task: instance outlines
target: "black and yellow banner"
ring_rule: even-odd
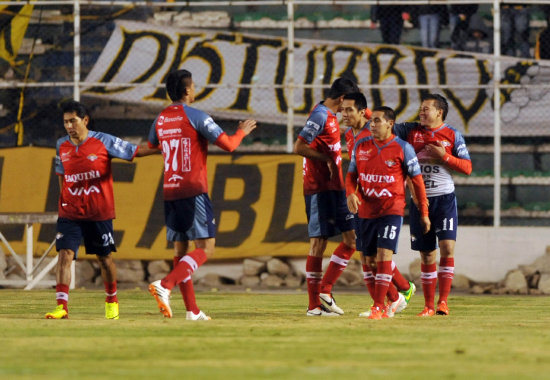
[[[302,158],[295,155],[237,155],[210,155],[208,159],[209,186],[218,228],[215,258],[220,259],[270,255],[285,256],[305,256],[309,249],[304,201],[302,193]],[[172,249],[167,246],[165,234],[162,192],[162,157],[158,155],[135,159],[133,163],[117,160],[113,161],[114,188],[117,218],[114,222],[118,251],[115,258],[134,259],[166,259],[172,256]],[[55,149],[28,147],[0,150],[0,212],[20,212],[24,213],[56,211],[59,192],[54,166]],[[23,226],[0,225],[1,230],[19,254],[25,252]],[[35,228],[36,253],[43,251],[55,237],[55,225],[42,225]],[[337,243],[330,243],[327,252],[332,252]]]
[[[24,36],[27,29],[34,6],[29,4],[25,5],[4,5],[0,6],[0,58],[5,60],[13,66],[15,66],[18,53],[23,41]]]

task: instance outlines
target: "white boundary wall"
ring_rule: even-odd
[[[496,282],[504,279],[508,271],[515,269],[520,265],[527,265],[532,263],[539,257],[545,255],[547,246],[550,246],[550,227],[473,227],[459,227],[455,255],[455,273],[464,275],[475,282]],[[410,237],[408,225],[404,225],[400,233],[399,253],[393,257],[401,273],[409,273],[409,265],[420,255],[410,249]]]

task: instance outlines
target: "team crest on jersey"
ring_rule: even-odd
[[[88,155],[87,158],[89,160],[93,162],[98,159],[97,155],[96,155],[92,153],[93,154]]]
[[[446,140],[443,140],[438,142],[446,148],[451,146],[451,143]]]
[[[388,167],[392,167],[397,164],[396,163],[394,160],[386,160],[385,162]]]

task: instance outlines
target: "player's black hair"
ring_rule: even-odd
[[[169,97],[172,101],[176,102],[182,99],[185,93],[185,89],[191,85],[192,81],[192,74],[187,70],[181,69],[169,73],[166,79],[166,89]]]
[[[448,112],[448,103],[446,99],[446,98],[441,95],[433,93],[425,94],[422,98],[422,102],[429,100],[434,100],[434,105],[436,109],[441,110],[443,111],[442,116],[442,120],[445,120]]]
[[[354,92],[360,92],[360,90],[355,82],[350,79],[346,78],[338,78],[333,82],[331,86],[328,94],[328,98],[336,99],[343,95]]]
[[[375,108],[374,107],[373,112],[379,111],[384,113],[384,118],[387,120],[393,120],[395,123],[396,117],[395,111],[391,108],[386,106],[379,106]]]
[[[70,100],[63,102],[60,106],[63,114],[68,113],[75,113],[78,117],[82,119],[87,116],[89,120],[87,127],[89,130],[93,130],[94,123],[89,110],[85,105],[75,100]]]
[[[354,100],[355,104],[355,106],[359,111],[363,110],[367,108],[367,102],[366,98],[363,93],[359,92],[353,92],[344,95],[344,100]]]

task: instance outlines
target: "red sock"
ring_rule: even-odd
[[[56,285],[56,297],[57,305],[63,305],[63,308],[68,312],[69,287],[69,285],[60,283]]]
[[[364,282],[372,299],[374,300],[375,288],[375,279],[374,274],[372,270],[368,264],[366,266],[364,263],[363,268]]]
[[[390,283],[387,293],[387,297],[389,301],[394,302],[398,300],[399,294],[397,289],[393,283]]]
[[[197,248],[183,257],[181,259],[174,269],[163,279],[161,281],[161,285],[165,288],[170,290],[177,284],[178,284],[188,277],[199,267],[207,260],[206,254],[204,250],[200,248]]]
[[[381,261],[377,263],[377,273],[375,279],[375,290],[374,307],[384,308],[384,304],[385,298],[387,294],[389,286],[391,283],[392,274],[391,265],[391,261]]]
[[[115,302],[118,303],[117,292],[117,282],[115,281],[113,282],[104,282],[106,297],[106,302],[111,303]]]
[[[321,282],[321,293],[331,293],[333,286],[345,268],[346,268],[351,257],[355,251],[355,249],[346,245],[342,241],[336,249],[331,257],[330,262],[324,275]]]
[[[447,302],[448,295],[450,294],[452,282],[454,275],[454,258],[441,257],[440,260],[438,276],[439,284],[439,299],[438,303],[443,301]]]
[[[191,311],[195,314],[199,314],[200,310],[197,305],[194,290],[193,282],[191,276],[183,280],[179,285],[180,291],[187,311]],[[182,257],[176,255],[173,260],[174,264],[174,267],[176,267]]]
[[[434,302],[435,292],[437,281],[436,263],[432,264],[421,264],[421,275],[422,287],[424,295],[425,301],[425,306],[433,310],[434,308]]]
[[[408,280],[401,274],[396,265],[394,261],[392,261],[392,268],[393,272],[392,282],[399,291],[404,291],[408,290],[410,286]]]
[[[319,297],[321,280],[322,276],[322,257],[308,256],[306,262],[306,276],[308,292],[309,299],[309,303],[308,310],[311,310],[315,308],[320,306],[321,302]]]

